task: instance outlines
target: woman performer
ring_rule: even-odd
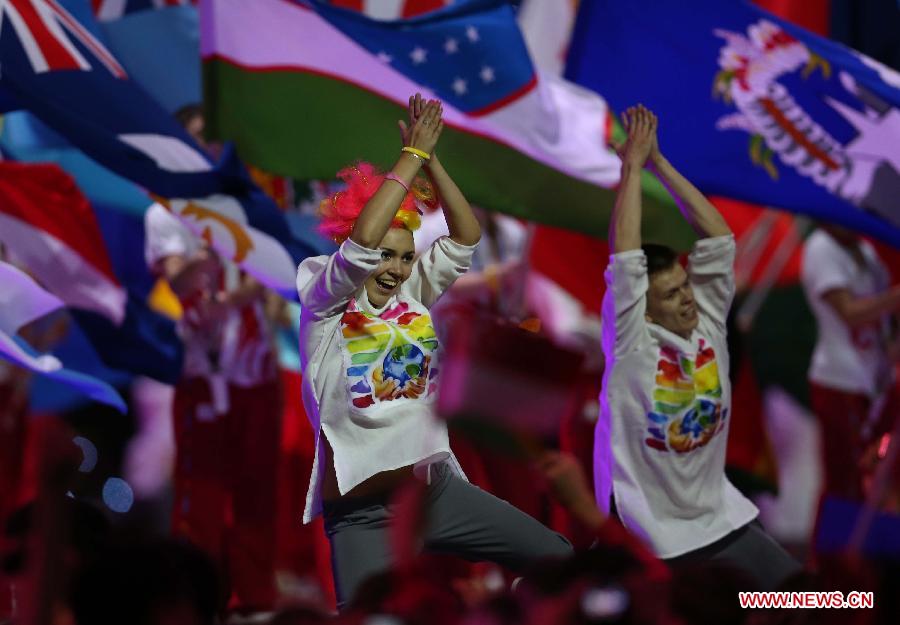
[[[409,103],[409,124],[399,122],[403,145],[400,156],[388,174],[379,173],[371,164],[361,163],[338,172],[348,187],[322,202],[323,231],[341,245],[335,254],[306,259],[299,266],[297,284],[302,310],[300,326],[304,404],[316,434],[316,454],[309,487],[304,522],[324,512],[326,532],[331,542],[334,577],[339,607],[345,606],[365,579],[392,566],[388,533],[396,512],[389,499],[397,487],[413,476],[426,481],[424,549],[453,553],[468,559],[493,561],[516,571],[543,557],[562,557],[571,553],[571,543],[513,506],[468,483],[450,448],[445,424],[434,415],[432,407],[440,374],[440,350],[428,309],[468,268],[481,231],[465,198],[433,152],[443,128],[441,102],[424,100],[417,94]],[[448,224],[449,236],[440,238],[419,258],[415,258],[413,234],[420,222],[416,201],[436,201],[430,185],[416,176],[423,165],[431,178]]]

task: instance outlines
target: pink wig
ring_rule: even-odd
[[[336,176],[348,185],[345,189],[337,192],[320,203],[319,210],[322,220],[318,227],[319,232],[340,244],[350,236],[355,222],[364,207],[384,182],[386,176],[372,164],[365,162],[360,162],[355,165],[340,170]],[[394,228],[404,228],[412,232],[419,228],[421,211],[417,205],[417,200],[433,208],[437,203],[431,185],[417,176],[403,200],[391,225]]]

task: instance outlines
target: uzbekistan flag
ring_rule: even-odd
[[[404,117],[408,97],[417,91],[443,99],[446,128],[439,148],[441,157],[471,202],[519,217],[604,236],[614,196],[610,188],[618,181],[619,161],[606,145],[611,119],[604,101],[594,93],[557,78],[537,75],[509,4],[498,0],[468,0],[411,19],[381,22],[322,2],[283,0],[202,0],[200,4],[207,126],[214,135],[236,141],[242,157],[265,170],[306,179],[331,179],[339,168],[359,158],[389,166],[399,149],[396,121]],[[650,200],[646,209],[648,228],[653,228],[667,207]],[[682,236],[668,225],[658,238]]]

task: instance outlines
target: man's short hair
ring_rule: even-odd
[[[647,259],[648,278],[656,273],[670,269],[678,262],[678,253],[673,249],[664,245],[650,243],[646,243],[641,246]]]

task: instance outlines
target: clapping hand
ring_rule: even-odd
[[[641,104],[628,108],[621,116],[623,124],[627,133],[626,143],[614,146],[623,162],[638,168],[644,168],[649,158],[656,158],[659,154],[658,142],[656,133],[658,122],[656,115]]]
[[[443,128],[442,113],[442,103],[438,100],[424,100],[419,93],[409,98],[409,121],[398,120],[398,126],[400,130],[403,147],[413,147],[432,155]]]

